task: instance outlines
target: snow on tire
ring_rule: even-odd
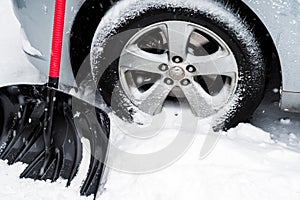
[[[234,126],[238,123],[249,118],[262,99],[265,82],[265,61],[257,37],[252,31],[251,26],[247,21],[245,17],[241,17],[235,8],[229,6],[219,2],[207,0],[176,0],[123,0],[114,5],[103,18],[96,30],[91,49],[91,63],[94,80],[96,81],[106,103],[111,106],[117,115],[122,118],[131,121],[133,113],[141,111],[153,115],[159,113],[165,102],[170,96],[186,99],[194,115],[202,118],[212,116],[216,119],[215,127],[226,129]]]

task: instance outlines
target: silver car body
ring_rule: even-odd
[[[300,36],[300,0],[242,0],[260,19],[266,27],[272,38],[279,55],[282,77],[281,100],[281,108],[286,110],[300,112]],[[37,1],[13,0],[14,9],[17,17],[22,25],[22,32],[25,43],[23,49],[28,56],[31,63],[43,74],[47,76],[48,72],[51,43],[52,26],[54,9],[54,0],[41,0]],[[71,88],[76,86],[72,70],[70,59],[70,35],[73,23],[76,16],[81,7],[86,0],[67,0],[66,14],[61,72],[60,89],[68,94]],[[7,85],[12,82],[8,80]],[[104,1],[110,0],[99,0],[99,2]]]

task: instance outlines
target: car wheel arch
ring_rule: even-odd
[[[91,45],[95,30],[96,30],[99,23],[106,12],[111,7],[114,2],[109,0],[86,0],[81,6],[77,13],[72,25],[71,32],[69,40],[70,40],[69,56],[74,76],[76,78],[81,65],[90,52]]]

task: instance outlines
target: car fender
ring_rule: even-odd
[[[282,80],[281,97],[281,109],[300,112],[300,89],[299,85],[300,81],[300,36],[299,38],[300,30],[300,0],[280,1],[282,0],[266,0],[262,1],[252,0],[242,0],[260,19],[262,21],[269,32],[275,44],[279,57],[281,68]]]
[[[42,75],[46,76],[48,75],[51,49],[51,42],[53,22],[54,5],[55,1],[43,0],[39,1],[12,0],[14,11],[16,16],[20,22],[21,26],[22,45],[24,51],[27,55],[27,57],[32,64],[40,71]],[[66,11],[64,33],[64,38],[61,63],[60,84],[74,87],[76,86],[71,66],[70,60],[69,49],[71,29],[77,13],[85,0],[68,0],[66,6]]]

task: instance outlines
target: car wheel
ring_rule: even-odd
[[[260,102],[262,97],[265,83],[265,64],[258,38],[251,30],[251,25],[243,18],[227,5],[213,1],[188,1],[178,0],[170,4],[169,0],[163,1],[144,0],[142,1],[121,1],[112,8],[101,21],[95,34],[92,45],[91,54],[91,62],[94,78],[98,83],[99,90],[107,104],[112,106],[117,115],[124,119],[132,120],[132,113],[142,111],[150,115],[155,115],[160,113],[166,101],[175,97],[186,101],[195,116],[203,118],[211,116],[215,116],[217,127],[224,129],[229,128],[250,117]]]

